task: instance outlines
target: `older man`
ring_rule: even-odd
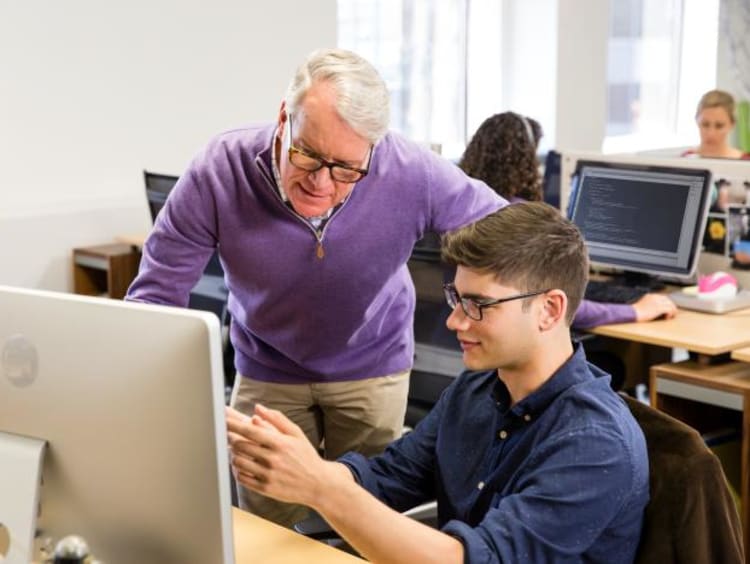
[[[507,203],[481,182],[470,179],[448,161],[388,131],[389,99],[384,81],[365,59],[344,50],[323,50],[312,53],[293,76],[275,123],[232,130],[213,139],[180,177],[146,243],[140,273],[127,293],[130,300],[183,305],[212,252],[217,248],[226,274],[237,375],[232,403],[238,410],[250,414],[257,401],[282,411],[302,429],[312,444],[331,459],[351,450],[374,455],[401,433],[413,355],[414,290],[406,265],[414,243],[428,231],[445,232],[474,221]],[[269,500],[240,488],[240,505],[267,518],[288,525],[304,517],[305,510]]]

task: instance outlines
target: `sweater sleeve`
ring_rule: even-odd
[[[125,300],[181,306],[187,306],[190,292],[195,285],[216,246],[215,223],[213,219],[216,215],[212,198],[207,195],[207,188],[198,179],[194,172],[194,165],[182,175],[170,193],[166,203],[157,217],[153,228],[144,245],[138,274],[128,290]]]
[[[453,230],[473,222],[507,205],[509,203],[483,182],[469,177],[457,166],[445,159],[426,153],[428,175],[429,229],[439,233]]]
[[[636,321],[636,312],[632,305],[625,304],[601,303],[583,299],[576,312],[572,325],[573,329],[585,329],[607,324],[632,322]]]

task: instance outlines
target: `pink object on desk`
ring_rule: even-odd
[[[737,281],[735,277],[725,272],[718,271],[712,274],[700,277],[698,284],[698,297],[708,299],[713,298],[734,297],[737,293]]]

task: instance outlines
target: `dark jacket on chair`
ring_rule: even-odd
[[[647,507],[636,563],[679,563],[724,564],[744,562],[741,524],[719,460],[707,447],[698,432],[684,423],[624,395],[626,403],[645,434],[649,459],[651,499]]]

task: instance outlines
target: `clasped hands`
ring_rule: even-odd
[[[253,416],[248,416],[230,407],[226,407],[227,428],[232,470],[236,480],[247,488],[278,500],[315,507],[326,486],[325,480],[331,464],[320,457],[301,429],[278,411],[256,404]]]

